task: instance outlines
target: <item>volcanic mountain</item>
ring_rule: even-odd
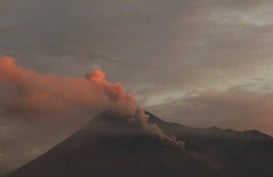
[[[122,115],[108,112],[101,114],[91,121],[90,124],[44,154],[6,177],[110,177],[241,177],[245,176],[250,177],[273,177],[273,139],[269,136],[257,131],[248,131],[242,132],[231,130],[227,130],[216,128],[199,129],[187,127],[182,125],[166,122],[147,112],[146,113],[149,117],[149,122],[158,125],[166,134],[174,136],[185,142],[185,149],[167,144],[157,137],[150,134],[137,124],[130,123],[127,118]]]

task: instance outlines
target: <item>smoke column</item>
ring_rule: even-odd
[[[148,123],[148,117],[142,109],[138,107],[134,97],[124,91],[122,84],[118,83],[112,83],[106,80],[106,76],[104,72],[100,70],[95,70],[87,74],[85,78],[71,77],[64,77],[47,74],[42,74],[31,70],[25,69],[17,65],[14,59],[10,57],[0,57],[0,106],[2,114],[10,114],[8,115],[18,114],[28,118],[37,117],[32,115],[41,115],[41,117],[51,117],[51,119],[64,118],[80,114],[98,113],[108,111],[116,112],[120,114],[129,115],[135,117],[140,124],[151,134],[157,137],[171,145],[183,147],[184,146],[183,142],[177,141],[175,137],[170,137],[163,132],[157,125]]]

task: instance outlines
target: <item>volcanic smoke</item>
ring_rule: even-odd
[[[11,115],[14,114],[26,115],[23,117],[35,117],[32,115],[43,115],[40,117],[46,117],[65,118],[78,113],[89,115],[89,113],[97,113],[110,111],[118,113],[122,115],[128,115],[136,118],[137,122],[147,130],[151,134],[172,145],[183,147],[184,143],[173,138],[167,135],[156,125],[148,122],[148,117],[142,109],[138,107],[135,97],[125,92],[121,83],[112,83],[106,80],[106,76],[104,72],[98,69],[91,72],[84,78],[59,76],[48,74],[43,74],[18,66],[13,58],[9,57],[0,57],[0,107],[3,113]]]

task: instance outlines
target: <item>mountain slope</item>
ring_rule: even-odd
[[[128,118],[112,113],[106,113],[102,114],[89,123],[90,124],[42,156],[9,175],[6,177],[88,177],[92,176],[97,177],[190,177],[240,177],[244,176],[251,177],[273,177],[273,138],[256,130],[240,132],[239,131],[220,129],[216,127],[208,128],[192,128],[177,124],[163,121],[147,111],[146,113],[149,117],[149,122],[157,125],[166,133],[177,137],[185,142],[186,146],[186,150],[176,147],[165,145],[157,138],[152,136],[140,126],[136,124],[128,123]]]
[[[211,175],[214,170],[207,162],[196,158],[182,149],[177,147],[172,147],[165,145],[157,138],[150,135],[142,128],[138,125],[128,123],[127,119],[111,113],[106,113],[94,119],[89,125],[37,159],[26,165],[6,177],[88,177],[92,176],[97,177],[173,177],[199,177]]]
[[[245,131],[241,132],[228,129],[229,130],[220,129],[215,127],[209,128],[192,128],[177,124],[166,122],[161,120],[152,114],[147,112],[150,117],[150,121],[157,124],[162,130],[168,134],[173,135],[184,141],[186,146],[186,151],[190,152],[201,159],[205,159],[214,166],[219,168],[212,177],[240,177],[244,176],[251,177],[273,177],[273,138],[256,130],[250,131]]]

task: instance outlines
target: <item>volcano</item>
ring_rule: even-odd
[[[168,145],[158,138],[150,134],[139,125],[130,123],[126,116],[108,112],[99,115],[91,121],[88,125],[41,156],[5,177],[111,177],[232,177],[240,177],[244,176],[253,177],[273,177],[273,139],[269,136],[257,131],[248,131],[242,132],[231,130],[220,129],[215,127],[204,129],[198,129],[164,121],[150,113],[146,112],[149,117],[149,122],[157,125],[166,133],[171,136],[175,136],[179,139],[185,142],[185,149],[179,147]]]

